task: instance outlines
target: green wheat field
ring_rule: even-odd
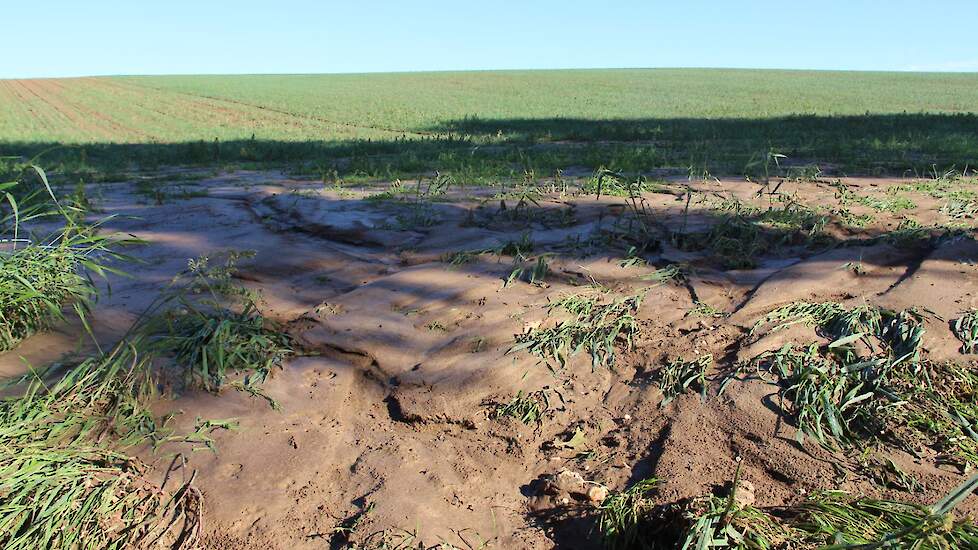
[[[750,174],[769,153],[784,154],[792,164],[818,164],[821,169],[846,174],[902,174],[978,164],[978,74],[679,69],[408,73],[329,75],[167,76],[15,80],[0,81],[0,151],[1,155],[28,157],[44,152],[45,165],[95,180],[114,177],[119,171],[168,165],[278,165],[300,172],[332,171],[369,178],[399,177],[430,170],[452,171],[471,178],[501,178],[527,168],[544,172],[576,166],[592,170],[602,166],[629,171],[705,169],[717,173]]]

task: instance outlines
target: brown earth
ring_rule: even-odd
[[[534,548],[597,548],[592,504],[540,494],[541,477],[568,469],[615,491],[652,475],[661,481],[655,499],[663,504],[708,494],[732,479],[739,459],[761,506],[789,505],[822,488],[928,503],[936,501],[965,476],[960,470],[886,446],[876,451],[922,482],[926,490],[912,494],[879,487],[858,467],[858,452],[830,451],[810,441],[798,445],[794,427],[781,411],[777,386],[755,377],[734,381],[717,397],[721,375],[742,361],[793,339],[802,343],[820,338],[806,326],[752,337],[749,329],[771,309],[797,300],[869,303],[900,309],[914,306],[925,313],[925,351],[931,358],[971,364],[975,358],[961,355],[947,321],[978,304],[978,248],[973,239],[952,238],[910,246],[872,239],[895,229],[906,215],[924,225],[953,222],[938,210],[944,202],[919,192],[902,192],[918,205],[898,214],[849,205],[852,214],[872,213],[875,219],[860,229],[830,220],[827,245],[814,248],[789,240],[762,254],[754,268],[728,269],[706,253],[680,250],[663,238],[661,248],[645,254],[648,265],[620,266],[628,242],[589,251],[567,244],[616,227],[627,212],[622,198],[548,194],[522,212],[510,198],[504,212],[492,189],[455,189],[422,208],[432,225],[419,226],[410,205],[362,199],[387,187],[332,188],[271,173],[237,172],[199,181],[207,196],[153,203],[127,183],[100,186],[98,205],[115,216],[107,228],[143,238],[150,244],[128,251],[143,262],[127,266],[133,278],[115,278],[93,315],[96,332],[105,341],[121,334],[189,259],[238,249],[256,251],[236,275],[241,284],[260,292],[262,313],[285,324],[309,355],[292,360],[262,387],[282,408],[229,389],[219,394],[189,393],[157,402],[160,413],[179,411],[174,428],[191,431],[196,419],[237,419],[239,430],[214,432],[216,451],[192,452],[190,445],[173,443],[141,456],[162,471],[180,452],[205,498],[205,548],[339,548],[338,525],[359,515],[352,541],[386,530],[416,533],[427,544],[446,542],[459,547]],[[633,349],[622,349],[614,368],[596,367],[581,353],[561,369],[525,352],[508,353],[517,335],[548,322],[549,301],[574,293],[645,294],[637,315],[641,328]],[[718,223],[717,205],[732,198],[765,207],[775,199],[748,181],[698,183],[687,213],[680,182],[644,196],[656,231],[709,228]],[[519,239],[529,231],[537,252],[553,251],[545,284],[502,283],[512,269],[512,259],[486,253],[455,267],[441,260],[446,253],[490,248]],[[689,392],[663,407],[653,371],[670,359],[709,353],[716,359],[706,397]],[[0,358],[0,375],[21,373],[24,360],[40,365],[76,348],[77,326],[35,336]],[[490,417],[491,404],[539,390],[546,390],[551,404],[538,427]],[[826,212],[838,205],[837,189],[827,182],[785,182],[778,192]],[[655,285],[642,277],[677,261],[695,266],[686,284]],[[909,180],[847,179],[852,192],[886,198],[885,188]],[[697,300],[723,312],[721,317],[690,315]],[[575,449],[563,445],[577,429],[585,438]],[[961,506],[966,513],[978,510],[974,495]],[[966,218],[964,231],[974,233],[974,220]]]

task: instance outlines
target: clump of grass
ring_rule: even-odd
[[[888,351],[894,363],[906,360],[918,361],[924,330],[919,313],[913,310],[897,312],[868,305],[863,305],[848,309],[835,302],[812,303],[808,302],[795,302],[773,310],[753,326],[752,333],[762,326],[776,323],[774,330],[779,330],[800,322],[817,328],[824,334],[835,339],[829,346],[847,352],[856,341],[862,341],[872,349],[882,349]]]
[[[663,395],[660,407],[665,406],[678,396],[692,389],[700,391],[704,399],[706,394],[706,373],[713,364],[713,355],[705,354],[688,361],[680,357],[673,360],[660,368],[657,372],[658,386]]]
[[[605,196],[628,197],[635,194],[659,189],[663,186],[658,183],[649,181],[646,177],[642,176],[630,181],[626,176],[619,172],[606,169],[601,167],[580,186],[580,194],[594,194],[598,198]]]
[[[510,352],[526,350],[547,360],[552,360],[562,369],[568,358],[583,351],[591,356],[593,369],[602,366],[614,367],[616,355],[616,346],[620,341],[626,349],[631,349],[633,339],[638,331],[638,325],[634,315],[641,303],[642,295],[620,298],[608,303],[599,303],[596,298],[572,294],[552,303],[549,310],[562,309],[573,316],[569,319],[563,320],[551,328],[535,329],[518,336]]]
[[[953,219],[969,219],[978,217],[978,201],[973,200],[951,199],[942,206],[940,212]]]
[[[90,277],[82,270],[86,267],[101,272],[106,268],[98,263],[98,254],[109,255],[110,240],[78,232],[72,228],[64,231],[47,245],[27,244],[6,253],[0,252],[0,351],[10,350],[23,339],[48,327],[55,322],[64,320],[63,305],[70,303],[83,320],[96,294],[96,289]]]
[[[695,550],[715,548],[730,548],[738,550],[799,547],[791,545],[801,543],[802,534],[797,530],[787,526],[766,512],[750,505],[740,506],[734,500],[735,491],[726,498],[710,496],[695,500],[688,505],[685,514],[685,519],[688,523],[684,533],[681,550]]]
[[[529,267],[524,262],[516,261],[513,268],[510,273],[504,281],[504,288],[516,280],[522,280],[530,284],[541,285],[545,282],[547,276],[550,272],[548,258],[551,254],[540,254]]]
[[[495,418],[507,417],[516,419],[527,425],[542,423],[542,416],[549,408],[549,400],[546,391],[539,391],[526,394],[521,390],[507,403],[496,405],[491,414]]]
[[[955,335],[962,343],[961,353],[974,353],[978,352],[978,310],[970,310],[957,319],[952,322],[952,330]]]
[[[789,414],[797,423],[796,439],[801,443],[806,435],[814,439],[824,446],[831,447],[834,442],[850,443],[853,437],[854,421],[872,416],[867,410],[869,400],[875,396],[873,383],[851,374],[845,367],[821,356],[815,344],[805,349],[797,349],[791,344],[787,344],[779,350],[763,354],[756,359],[758,369],[776,374],[782,383],[781,395],[790,402]]]
[[[28,381],[24,395],[0,401],[0,546],[11,549],[56,548],[136,548],[165,542],[176,548],[194,548],[199,528],[200,496],[188,483],[169,495],[144,477],[145,468],[139,460],[126,455],[121,449],[160,437],[160,429],[145,405],[150,390],[148,356],[140,354],[141,342],[127,339],[105,355],[89,359],[66,370],[53,384],[45,384],[39,375]]]
[[[207,259],[191,261],[187,273],[188,278],[172,288],[163,301],[176,304],[149,321],[146,330],[151,336],[153,350],[171,357],[182,370],[186,385],[216,392],[224,386],[230,374],[246,372],[247,376],[234,386],[252,394],[261,395],[258,388],[267,378],[271,371],[295,352],[292,340],[288,335],[272,326],[260,313],[254,298],[248,292],[229,283],[235,263],[241,254],[231,254],[224,264],[211,267]],[[224,306],[218,298],[239,298],[240,306],[236,308]]]
[[[853,213],[847,208],[840,208],[831,211],[831,214],[835,216],[838,220],[838,221],[847,226],[857,228],[863,228],[874,221],[874,217],[870,214],[857,214]]]
[[[865,195],[861,195],[853,191],[846,185],[840,181],[836,181],[834,185],[836,189],[836,197],[839,201],[840,205],[844,206],[853,203],[869,207],[879,212],[897,212],[903,210],[915,209],[917,205],[909,198],[896,196],[880,197]],[[890,191],[891,195],[894,193]]]
[[[648,265],[648,262],[640,254],[638,247],[632,246],[627,252],[624,258],[617,263],[621,268],[626,268],[639,266],[639,267]]]
[[[927,446],[937,451],[940,461],[949,464],[957,464],[965,471],[978,466],[978,374],[972,369],[948,363],[925,363],[916,368],[902,367],[893,374],[886,390],[900,400],[901,405],[888,408],[884,418],[888,436],[904,447],[908,452],[915,453],[920,447]]]
[[[813,344],[803,349],[788,343],[779,350],[762,354],[755,363],[760,371],[776,375],[782,386],[781,396],[791,403],[787,410],[798,426],[798,439],[807,436],[830,448],[835,443],[850,444],[857,438],[879,438],[902,446],[907,452],[914,453],[922,446],[934,448],[949,464],[959,460],[965,467],[978,465],[978,417],[978,378],[969,370],[950,364],[935,364],[920,357],[923,331],[919,315],[912,311],[894,312],[868,306],[847,309],[835,303],[811,304],[799,303],[786,306],[768,316],[785,324],[808,321],[834,340],[823,348]],[[852,346],[858,341],[864,342],[869,356]]]
[[[898,501],[856,497],[840,491],[817,492],[801,504],[776,510],[777,515],[749,505],[740,505],[734,497],[735,492],[725,499],[712,496],[694,500],[687,508],[682,550],[718,548],[731,548],[739,550],[776,548],[812,548],[853,549],[902,548],[920,550],[944,550],[954,548],[970,548],[978,546],[978,527],[969,519],[955,519],[952,510],[978,486],[978,475],[964,482],[940,501],[931,506],[922,506]]]
[[[154,342],[156,349],[171,356],[183,369],[187,385],[215,392],[224,386],[230,373],[248,372],[242,384],[249,389],[261,385],[274,367],[280,366],[283,360],[294,353],[291,339],[282,332],[270,328],[253,301],[247,301],[240,312],[224,308],[214,308],[185,302],[181,310],[170,312],[164,316],[165,322]]]
[[[688,311],[687,316],[701,317],[718,318],[726,316],[725,312],[707,303],[697,301],[694,303],[694,307]]]
[[[84,324],[89,306],[96,296],[96,290],[89,273],[103,274],[113,270],[104,264],[108,260],[121,258],[110,249],[119,242],[97,235],[98,224],[87,226],[76,223],[79,211],[58,202],[42,170],[35,168],[41,190],[15,192],[25,184],[19,181],[0,185],[0,196],[5,198],[9,213],[0,208],[0,231],[9,232],[10,249],[0,251],[0,352],[11,349],[23,339],[64,319],[62,307],[70,303]],[[27,221],[60,216],[63,227],[44,239],[35,240],[21,237],[21,225]]]
[[[670,264],[662,268],[657,269],[650,274],[641,277],[642,280],[650,281],[656,283],[654,286],[658,286],[672,282],[683,282],[687,280],[689,270],[688,266],[680,264]]]
[[[648,497],[659,481],[654,478],[649,478],[638,482],[628,489],[610,494],[605,499],[601,504],[598,510],[597,528],[606,547],[612,550],[627,550],[636,547],[642,537],[642,526],[653,506]]]
[[[485,249],[483,250],[467,250],[448,253],[444,254],[441,259],[444,262],[454,267],[456,267],[467,264],[475,260],[478,256],[493,251],[490,249]]]
[[[969,519],[956,519],[951,515],[952,509],[978,487],[978,475],[965,482],[933,506],[923,506],[896,501],[856,497],[837,491],[817,493],[801,506],[801,513],[798,519],[800,528],[821,544],[831,544],[846,548],[911,548],[921,550],[931,550],[978,547],[978,527]]]

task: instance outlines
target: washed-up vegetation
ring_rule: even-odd
[[[276,328],[262,316],[252,293],[234,284],[231,278],[240,257],[249,257],[250,253],[230,252],[223,262],[213,263],[208,257],[191,260],[185,273],[176,279],[154,308],[155,314],[148,319],[144,330],[153,351],[171,359],[182,374],[185,387],[217,392],[226,385],[228,377],[234,374],[247,373],[242,380],[236,380],[231,384],[236,388],[266,399],[276,408],[276,403],[261,392],[260,387],[274,369],[295,352],[291,338]]]
[[[608,549],[677,548],[683,550],[731,548],[740,550],[786,548],[809,549],[829,549],[912,548],[922,550],[936,550],[973,547],[978,541],[978,527],[970,519],[956,517],[953,511],[978,485],[978,477],[971,477],[930,507],[898,501],[856,496],[839,491],[824,491],[813,494],[798,505],[767,510],[753,506],[753,487],[736,479],[726,498],[712,495],[675,504],[654,505],[652,494],[657,480],[647,479],[624,491],[612,494],[600,508],[597,525]]]
[[[565,366],[569,358],[583,351],[590,356],[593,369],[601,366],[614,367],[618,345],[627,350],[631,348],[633,338],[638,329],[634,315],[641,304],[641,295],[619,298],[607,303],[600,302],[598,297],[579,295],[567,295],[548,306],[551,312],[561,310],[570,315],[569,319],[561,320],[551,328],[538,328],[517,336],[516,343],[509,351],[513,352],[525,350],[549,361],[561,368]]]
[[[975,95],[974,76],[701,71],[557,71],[456,74],[119,78],[0,82],[0,147],[22,156],[68,142],[75,146],[43,152],[64,185],[51,187],[46,173],[20,158],[0,157],[0,257],[0,353],[49,328],[71,329],[86,340],[57,363],[32,367],[0,390],[0,546],[15,548],[195,548],[216,534],[219,544],[311,544],[355,548],[496,547],[603,544],[612,549],[967,548],[977,545],[975,523],[953,509],[974,510],[974,479],[931,506],[942,492],[978,467],[978,376],[969,361],[978,349],[978,318],[969,289],[929,294],[936,259],[948,277],[974,274],[976,112],[960,110]],[[125,258],[98,218],[100,208],[153,219],[116,218],[108,227],[162,237],[163,247],[138,249],[151,266],[110,301],[112,322],[132,313],[139,319],[122,335],[112,323],[89,327],[102,281]],[[263,522],[222,524],[203,533],[203,501],[237,515],[223,487],[249,497],[240,503]],[[241,437],[202,461],[183,449],[218,450],[219,432],[259,425],[267,437]],[[260,261],[236,274],[240,253],[214,249],[230,239],[258,248]],[[191,414],[243,403],[257,403],[240,422]],[[276,381],[275,373],[305,348],[324,354]],[[738,473],[727,487],[723,463],[741,461],[760,491]],[[60,128],[50,121],[81,112],[81,128]],[[145,457],[164,452],[175,462],[164,472]],[[839,174],[899,174],[902,179],[832,178]],[[166,405],[171,397],[192,415],[183,423]],[[52,115],[43,126],[23,121],[30,110]],[[731,91],[722,109],[712,103],[718,84]],[[254,474],[285,490],[262,495]],[[144,303],[132,290],[161,293],[140,316]],[[918,305],[901,311],[878,307],[875,302]],[[428,525],[401,525],[417,510]],[[336,452],[303,454],[336,440]],[[962,310],[946,316],[945,294]],[[780,306],[785,295],[811,298]]]
[[[5,548],[132,548],[165,542],[176,548],[192,548],[197,543],[201,498],[189,482],[165,492],[147,477],[147,467],[124,451],[130,447],[166,436],[146,405],[153,390],[147,356],[143,356],[139,339],[125,340],[106,353],[84,360],[79,364],[54,367],[27,377],[23,394],[0,401],[0,544]],[[43,381],[48,375],[57,377],[53,383]]]
[[[0,401],[0,544],[5,548],[131,548],[164,543],[176,548],[191,548],[197,543],[201,497],[189,482],[166,491],[147,478],[145,465],[125,452],[134,445],[157,442],[167,436],[163,426],[148,409],[148,400],[153,393],[151,355],[143,353],[145,342],[133,333],[105,352],[99,352],[76,363],[50,365],[4,383],[5,393],[14,393]],[[84,224],[75,205],[59,202],[41,169],[28,166],[17,181],[2,186],[9,209],[3,213],[3,229],[14,232],[10,251],[0,254],[0,349],[9,349],[24,338],[64,318],[62,308],[70,303],[87,328],[86,314],[97,293],[90,276],[115,269],[106,264],[120,257],[110,249],[114,241],[97,235],[97,225]],[[23,230],[27,222],[53,225],[53,236],[38,239]]]

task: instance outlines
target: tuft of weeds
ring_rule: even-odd
[[[597,527],[606,548],[613,550],[627,550],[636,547],[642,537],[642,527],[647,515],[654,509],[648,497],[659,481],[654,478],[649,478],[638,482],[626,490],[614,492],[607,496],[598,509]]]
[[[441,260],[451,266],[456,267],[470,263],[475,260],[481,255],[487,253],[494,251],[491,249],[482,249],[480,250],[467,250],[447,253],[442,256]]]
[[[956,464],[964,471],[978,466],[978,375],[972,369],[948,363],[925,363],[916,368],[900,367],[892,376],[886,390],[899,399],[901,404],[888,409],[885,419],[888,436],[902,445],[905,450],[916,455],[921,447],[929,447],[937,452],[940,461],[949,464]]]
[[[549,408],[549,398],[545,391],[539,391],[525,394],[521,389],[507,404],[497,404],[493,409],[490,415],[494,418],[498,418],[507,417],[516,419],[526,425],[537,424],[541,424],[543,415]]]
[[[639,248],[632,245],[627,252],[624,258],[618,262],[618,265],[623,268],[636,267],[636,266],[640,267],[648,265],[648,262],[641,256]]]
[[[961,199],[951,199],[942,206],[940,212],[953,219],[972,219],[978,216],[978,201]]]
[[[234,387],[262,397],[259,388],[274,368],[281,365],[284,360],[295,353],[292,338],[273,327],[260,313],[254,298],[247,291],[231,284],[230,279],[240,254],[232,254],[222,266],[210,267],[207,259],[191,260],[184,280],[171,289],[163,301],[176,304],[147,322],[146,331],[150,336],[153,350],[172,357],[181,369],[187,386],[216,392],[220,390],[231,373],[249,373]],[[232,309],[221,304],[218,299],[222,297],[240,298],[241,306],[237,309]]]
[[[265,381],[273,368],[281,365],[283,360],[294,353],[291,339],[283,333],[270,328],[253,301],[248,300],[240,312],[185,301],[182,308],[165,314],[154,341],[154,347],[161,352],[172,356],[183,369],[186,385],[214,392],[220,391],[230,373],[249,372],[242,383],[244,388],[254,389]]]
[[[847,208],[839,208],[829,212],[834,216],[845,226],[856,228],[863,228],[873,222],[875,218],[870,214],[857,214],[853,213]]]
[[[800,532],[784,524],[764,511],[749,505],[739,506],[734,499],[735,491],[726,498],[710,496],[695,500],[688,505],[685,514],[685,519],[688,523],[682,543],[681,550],[707,550],[713,548],[731,548],[737,550],[767,549],[776,548],[792,548],[791,543],[798,543],[801,536]]]
[[[917,206],[910,198],[894,196],[894,191],[888,190],[890,197],[880,197],[865,195],[861,195],[853,191],[845,184],[840,181],[838,181],[833,184],[836,190],[835,195],[841,206],[845,206],[849,204],[857,204],[872,208],[878,212],[897,212],[916,208]]]
[[[773,330],[780,330],[796,323],[803,323],[817,328],[824,334],[835,340],[828,346],[840,352],[851,352],[852,344],[861,341],[872,350],[888,351],[893,364],[906,360],[916,362],[919,358],[924,331],[920,315],[912,309],[899,312],[884,309],[869,305],[863,305],[848,309],[835,302],[812,303],[808,302],[795,302],[776,309],[755,324],[751,332],[766,324],[777,323]]]
[[[687,312],[686,316],[717,318],[725,317],[726,313],[719,309],[706,303],[698,301],[694,303],[694,307]]]
[[[121,257],[110,250],[115,242],[108,238],[94,235],[92,229],[69,226],[42,244],[26,243],[8,252],[0,252],[0,352],[11,349],[23,339],[50,326],[54,322],[65,320],[62,307],[69,303],[84,323],[91,304],[96,299],[96,289],[88,272],[102,274],[113,270],[105,265],[105,260]]]
[[[806,435],[829,447],[837,442],[848,446],[858,438],[879,438],[898,445],[911,454],[917,454],[925,446],[937,451],[945,463],[961,463],[962,468],[978,465],[978,378],[972,371],[950,364],[935,364],[920,358],[923,331],[919,315],[910,310],[898,313],[867,306],[850,309],[828,304],[794,304],[787,306],[795,315],[773,315],[788,323],[806,320],[835,340],[822,348],[813,344],[804,349],[788,344],[778,350],[762,354],[754,361],[760,373],[775,374],[782,387],[781,396],[791,404],[786,410],[797,424],[799,441]],[[858,342],[863,343],[862,352],[853,346]]]
[[[42,169],[31,166],[36,181],[32,187],[27,179],[0,184],[0,352],[11,349],[23,339],[64,319],[63,306],[70,303],[87,329],[86,315],[92,302],[96,297],[96,289],[89,273],[104,275],[115,270],[107,266],[106,262],[123,257],[112,251],[113,246],[136,241],[118,241],[96,234],[100,223],[85,226],[79,221],[83,212],[80,208],[59,202],[51,188]],[[22,238],[21,224],[40,219],[56,221],[62,225],[61,229],[42,239]]]
[[[978,309],[974,309],[966,312],[952,322],[951,327],[954,334],[962,344],[960,351],[963,353],[974,353],[978,352]]]
[[[658,286],[674,282],[684,282],[688,279],[689,267],[683,264],[671,264],[661,268],[657,269],[650,274],[641,277],[642,280],[650,281],[656,283],[654,286]]]
[[[658,386],[663,395],[660,407],[664,407],[678,396],[692,389],[700,391],[702,398],[706,397],[706,373],[713,364],[713,355],[705,354],[688,361],[680,357],[673,360],[660,368],[657,372]]]
[[[503,287],[507,286],[516,280],[522,280],[530,284],[538,285],[542,285],[550,271],[548,259],[553,254],[540,254],[532,264],[532,266],[528,266],[524,263],[530,259],[520,261],[519,258],[515,258],[513,268],[504,281]]]
[[[550,304],[550,312],[561,308],[573,317],[563,320],[551,328],[535,329],[517,336],[515,345],[508,352],[525,350],[549,361],[554,361],[561,369],[565,366],[568,358],[583,351],[591,356],[593,369],[602,366],[614,367],[616,355],[616,346],[620,341],[626,349],[631,349],[633,339],[638,331],[638,325],[634,315],[641,303],[642,295],[621,298],[602,304],[595,298],[572,294]]]
[[[782,387],[781,396],[790,402],[789,414],[797,424],[796,440],[801,443],[806,435],[824,446],[832,448],[834,442],[851,443],[856,426],[852,423],[872,418],[868,401],[875,396],[873,381],[863,379],[832,360],[823,358],[814,344],[806,349],[798,349],[791,344],[787,344],[777,351],[764,353],[756,359],[757,368],[761,371],[775,374],[781,382]]]

